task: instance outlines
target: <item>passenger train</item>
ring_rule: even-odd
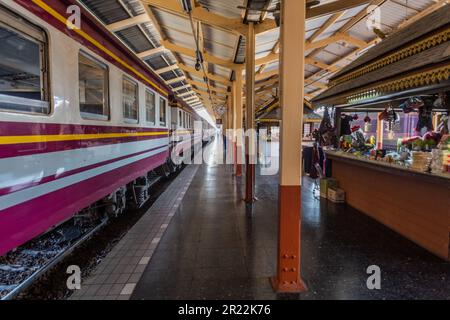
[[[144,202],[151,176],[168,174],[178,168],[170,158],[171,149],[191,139],[197,147],[211,136],[195,137],[193,133],[194,121],[203,121],[203,127],[207,129],[212,127],[190,107],[175,99],[172,91],[141,61],[87,12],[81,8],[81,29],[69,28],[67,8],[73,2],[62,0],[0,0],[0,256],[72,218],[96,204],[103,203],[109,213],[119,214],[123,211],[130,193],[143,195],[140,200]]]

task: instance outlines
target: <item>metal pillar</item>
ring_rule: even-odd
[[[245,203],[253,203],[255,199],[255,183],[256,143],[257,138],[254,130],[255,116],[255,27],[253,22],[249,22],[248,27],[248,31],[246,41],[246,141],[245,145],[246,149],[246,188]]]
[[[271,279],[274,290],[281,293],[297,293],[307,289],[301,277],[300,245],[301,207],[301,154],[303,111],[304,91],[304,58],[305,36],[305,20],[306,5],[305,0],[281,1],[282,13],[282,18],[280,30],[281,34],[280,72],[281,88],[281,95],[280,100],[282,115],[280,149],[279,221],[279,234],[278,245],[277,274]]]

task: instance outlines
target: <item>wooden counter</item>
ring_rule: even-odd
[[[333,177],[337,179],[341,188],[346,191],[346,200],[349,205],[361,211],[442,258],[449,260],[450,252],[450,176],[446,174],[439,175],[424,173],[381,162],[361,159],[351,155],[327,151],[327,157],[332,160]]]

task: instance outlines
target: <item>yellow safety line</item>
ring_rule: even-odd
[[[96,134],[81,134],[49,135],[44,135],[22,136],[0,136],[0,145],[15,144],[46,142],[69,141],[79,140],[102,139],[114,138],[131,137],[142,137],[149,136],[168,135],[168,132],[142,132],[138,133],[118,133]]]
[[[107,54],[119,63],[153,86],[153,87],[159,91],[165,96],[167,96],[167,93],[157,86],[154,82],[129,65],[124,61],[117,56],[112,52],[82,30],[74,27],[74,31],[84,38],[90,42],[95,46]],[[57,19],[61,22],[65,24],[73,24],[67,20],[67,19],[41,0],[32,0],[34,3]]]

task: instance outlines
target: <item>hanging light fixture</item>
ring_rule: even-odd
[[[212,96],[208,79],[206,71],[204,65],[204,61],[202,53],[200,49],[200,31],[198,27],[195,33],[194,21],[192,11],[192,5],[191,0],[181,0],[184,11],[188,13],[192,31],[194,39],[196,46],[196,56],[195,71],[201,71],[202,69],[204,75],[203,79],[207,86],[208,90],[207,90],[212,107],[214,105],[214,101]]]
[[[188,13],[190,13],[192,10],[192,5],[190,0],[182,0],[182,2],[183,10]]]

